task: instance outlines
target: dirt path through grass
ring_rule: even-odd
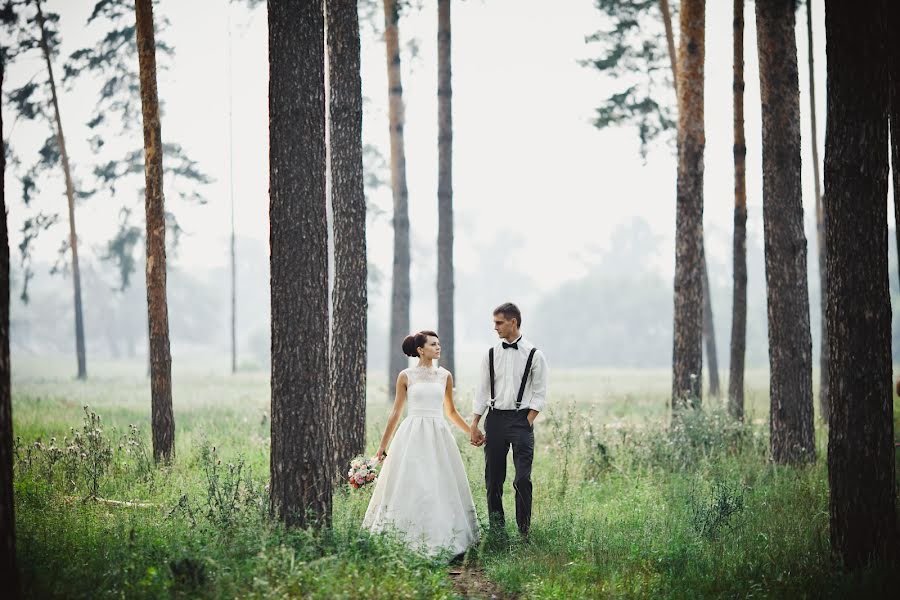
[[[478,565],[456,565],[449,568],[448,573],[457,591],[463,598],[475,600],[489,599],[494,600],[515,600],[517,596],[503,593],[497,584],[488,579]]]

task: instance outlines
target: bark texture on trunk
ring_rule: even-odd
[[[2,111],[0,111],[0,581],[4,582],[5,591],[16,599],[20,596],[18,570],[16,564],[13,477],[13,437],[11,399],[11,368],[9,348],[10,264],[7,216],[5,198],[5,139],[2,135],[3,128]],[[5,66],[0,59],[0,91],[1,93]]]
[[[806,241],[803,225],[801,166],[799,85],[795,33],[794,0],[756,0],[756,13],[762,111],[763,207],[767,290],[770,379],[770,441],[773,460],[779,464],[815,460],[813,414],[811,345],[807,280]]]
[[[152,0],[137,0],[135,4],[136,16],[136,39],[138,48],[145,158],[146,266],[146,281],[149,331],[153,453],[157,460],[170,461],[174,456],[175,429],[172,402],[171,367],[166,286],[166,253],[165,240],[166,228],[164,203],[161,129],[157,88],[154,27]]]
[[[330,523],[332,502],[333,454],[330,443],[332,410],[328,398],[329,381],[328,308],[328,260],[327,255],[324,48],[324,17],[322,3],[284,0],[269,3],[268,21],[269,47],[270,228],[271,347],[271,425],[270,488],[272,513],[291,527]]]
[[[438,0],[438,224],[438,254],[437,277],[438,327],[442,349],[440,364],[452,373],[455,372],[454,282],[453,254],[454,238],[452,195],[452,118],[451,53],[451,13],[450,0]]]
[[[391,158],[391,181],[393,196],[393,225],[394,233],[389,342],[388,400],[393,401],[396,389],[396,380],[400,371],[405,368],[408,362],[401,348],[403,340],[410,332],[410,244],[408,198],[404,141],[404,129],[405,119],[402,92],[398,25],[399,11],[396,0],[384,0],[385,38],[389,95],[389,115]]]
[[[889,290],[886,201],[888,177],[888,123],[889,73],[885,57],[889,32],[885,19],[886,3],[879,2],[863,11],[851,3],[826,1],[827,99],[824,181],[829,213],[826,220],[828,324],[831,351],[828,388],[831,411],[828,451],[831,545],[846,567],[855,568],[896,557],[895,460],[891,380],[891,308]]]
[[[744,374],[746,342],[747,285],[746,234],[747,209],[746,202],[746,169],[745,165],[746,149],[744,121],[744,0],[734,0],[733,19],[733,61],[734,195],[733,272],[733,299],[728,406],[729,415],[743,421],[744,411]]]
[[[703,192],[703,156],[705,144],[704,119],[705,0],[684,0],[680,13],[680,40],[677,90],[679,119],[676,230],[676,261],[674,285],[674,313],[672,409],[700,402],[702,391],[702,322],[703,314],[702,272],[703,262],[702,236]]]
[[[812,0],[807,0],[807,30],[809,85],[810,90],[811,142],[814,181],[818,269],[820,280],[820,301],[821,319],[820,330],[821,334],[820,347],[820,380],[819,397],[820,415],[826,424],[829,420],[829,408],[827,402],[828,393],[827,388],[828,357],[829,353],[825,314],[826,306],[826,248],[824,235],[825,227],[825,216],[823,200],[821,195],[819,157],[817,141],[817,122],[814,65],[814,55],[811,4]]]
[[[69,227],[69,242],[72,264],[72,273],[74,304],[77,369],[77,377],[82,380],[87,378],[85,341],[79,260],[75,220],[75,209],[74,188],[62,124],[49,46],[46,35],[45,23],[40,0],[36,0],[36,21],[40,31],[39,43],[45,60],[51,92],[51,96],[56,132],[56,137],[60,152],[60,157],[65,179]]]
[[[366,207],[364,191],[362,149],[362,100],[360,62],[360,35],[356,0],[327,0],[327,34],[329,77],[331,168],[334,250],[334,287],[332,296],[331,375],[330,391],[334,407],[335,463],[339,473],[343,475],[350,460],[364,451],[365,437],[367,296]]]

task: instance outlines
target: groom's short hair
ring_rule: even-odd
[[[509,320],[513,318],[517,319],[517,326],[521,328],[522,326],[522,319],[520,310],[514,303],[506,302],[494,309],[493,314],[494,315],[502,314],[505,319]]]

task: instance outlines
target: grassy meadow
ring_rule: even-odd
[[[419,558],[388,537],[370,536],[358,529],[372,490],[342,488],[335,493],[333,527],[325,531],[285,530],[267,520],[269,426],[268,379],[263,371],[224,376],[199,364],[175,369],[176,461],[159,469],[152,464],[149,431],[149,384],[142,364],[94,364],[88,382],[73,381],[68,361],[21,359],[14,362],[13,411],[16,445],[15,482],[18,555],[28,597],[446,598],[467,595],[444,561]],[[526,544],[515,534],[511,463],[506,492],[509,535],[483,535],[481,544],[468,553],[461,568],[477,574],[491,594],[512,598],[667,597],[891,597],[900,579],[889,567],[848,575],[830,558],[825,428],[818,428],[818,461],[798,468],[774,466],[768,461],[767,374],[748,372],[746,426],[729,423],[714,399],[670,429],[668,406],[670,374],[667,370],[554,370],[548,409],[536,423],[533,530]],[[368,451],[374,453],[389,409],[382,373],[371,373],[369,395]],[[482,526],[486,525],[482,453],[457,432]],[[461,375],[457,400],[464,416],[470,412],[472,376]],[[85,500],[93,493],[106,501]]]

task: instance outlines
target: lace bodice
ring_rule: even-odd
[[[446,369],[439,367],[424,367],[416,366],[405,369],[409,387],[419,383],[440,383],[443,387],[446,383],[449,373]]]
[[[443,417],[443,399],[449,371],[439,367],[416,367],[407,368],[404,372],[407,376],[408,386],[408,416]]]

